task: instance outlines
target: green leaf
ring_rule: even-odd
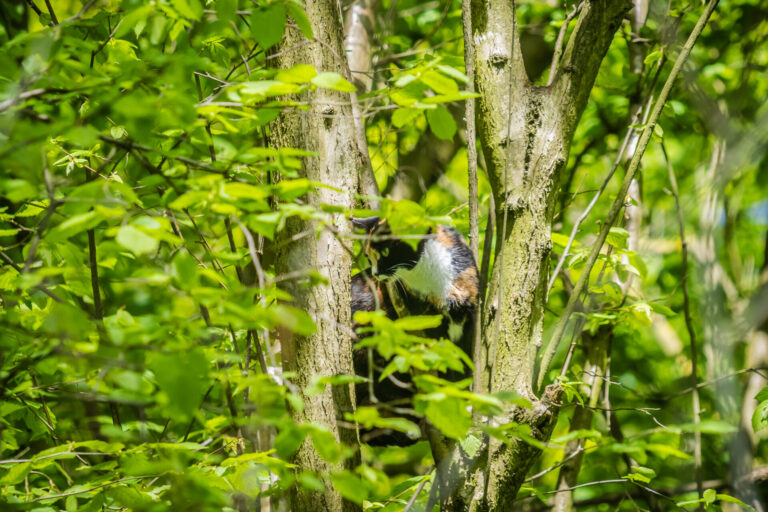
[[[438,327],[442,322],[444,318],[440,315],[436,315],[432,316],[408,316],[400,318],[394,321],[394,325],[399,328],[407,331],[422,330]]]
[[[94,211],[87,212],[75,215],[67,219],[53,229],[51,231],[46,238],[50,242],[58,242],[65,240],[82,232],[94,228],[104,219]]]
[[[627,247],[629,237],[629,233],[626,229],[618,227],[612,227],[609,232],[607,236],[606,240],[609,244],[618,249],[626,249]]]
[[[180,15],[186,18],[197,20],[203,15],[203,8],[199,0],[171,0],[171,3]]]
[[[406,108],[397,108],[394,112],[392,116],[392,123],[395,127],[400,128],[409,124],[418,117],[420,116],[422,111],[418,109]]]
[[[293,455],[299,448],[304,441],[308,433],[305,429],[292,427],[288,428],[284,428],[276,437],[274,443],[274,448],[279,456],[286,459]]]
[[[482,440],[478,437],[471,433],[461,440],[460,441],[460,445],[465,454],[471,458],[475,457],[482,446]]]
[[[218,19],[225,21],[230,21],[235,19],[237,15],[236,15],[238,0],[216,0],[215,6]]]
[[[552,232],[551,237],[553,244],[557,245],[562,248],[566,247],[567,244],[570,237],[562,233]],[[571,245],[571,249],[577,247],[581,244],[576,240],[574,240]]]
[[[705,504],[709,505],[714,503],[716,499],[717,495],[717,493],[715,489],[708,489],[703,492],[703,493],[702,497]]]
[[[330,72],[323,72],[312,78],[311,82],[315,85],[319,87],[331,89],[343,92],[355,92],[356,90],[355,86],[353,85],[340,75],[338,73]]]
[[[694,432],[699,431],[708,434],[729,434],[737,431],[738,429],[733,425],[721,420],[702,420],[699,424],[690,423],[674,426],[669,426],[670,430],[682,432]]]
[[[768,427],[768,400],[759,403],[752,415],[752,423],[753,431],[757,432],[764,429]]]
[[[426,401],[426,407],[423,407],[423,412],[429,421],[447,437],[458,440],[463,438],[467,435],[472,423],[471,416],[466,409],[466,404],[464,401],[454,397],[446,397],[441,400],[434,400]]]
[[[303,488],[314,491],[319,492],[323,491],[325,487],[322,481],[318,477],[311,473],[306,471],[300,473],[297,477],[298,482]]]
[[[763,388],[756,394],[755,399],[759,402],[760,402],[768,400],[768,386],[767,386]]]
[[[323,428],[316,428],[310,431],[310,436],[317,452],[320,457],[330,463],[335,463],[339,461],[341,454],[341,450],[333,434],[329,431]]]
[[[276,2],[264,7],[252,10],[250,22],[252,34],[257,43],[265,50],[270,48],[276,44],[282,39],[286,23],[286,13],[285,4]]]
[[[280,70],[275,77],[277,81],[292,83],[305,83],[310,82],[313,78],[317,76],[317,72],[313,66],[306,64],[298,64],[288,69]]]
[[[438,64],[437,67],[441,72],[464,84],[468,83],[468,77],[461,71],[459,69],[441,64]]]
[[[302,309],[280,304],[271,308],[272,312],[276,315],[277,322],[281,325],[289,329],[300,336],[307,336],[315,332],[316,328],[314,322],[308,312]]]
[[[723,502],[733,503],[750,512],[755,512],[755,508],[732,496],[720,493],[716,495],[716,499]]]
[[[145,5],[127,13],[119,23],[114,33],[114,38],[119,39],[129,32],[139,21],[144,19],[153,11],[153,7],[150,5]]]
[[[654,312],[668,317],[674,316],[677,314],[673,310],[666,306],[657,302],[651,302],[647,303]]]
[[[664,131],[660,124],[656,124],[655,126],[654,124],[653,135],[654,133],[656,139],[658,140],[662,140],[663,139]]]
[[[0,479],[0,484],[13,485],[20,483],[25,479],[31,469],[31,462],[25,462],[23,463],[17,463],[12,465],[8,471]]]
[[[368,497],[368,491],[362,480],[358,476],[347,470],[332,474],[331,479],[334,487],[342,496],[348,500],[361,505]]]
[[[305,12],[302,6],[300,6],[295,0],[289,0],[286,4],[289,13],[296,23],[303,35],[308,39],[313,40],[314,36],[310,21]]]
[[[428,70],[419,77],[420,81],[439,94],[452,94],[458,92],[458,86],[454,80],[434,70]]]
[[[673,456],[684,460],[688,460],[692,458],[692,456],[676,448],[667,444],[656,443],[646,444],[645,449],[648,451],[653,453],[662,458],[666,458],[668,456]]]
[[[145,254],[155,253],[159,245],[159,241],[136,228],[130,225],[125,225],[120,227],[116,237],[116,242],[138,256]]]
[[[471,93],[467,91],[458,91],[450,94],[440,94],[422,99],[421,103],[428,105],[461,101],[471,98],[476,98],[481,96],[477,93]]]
[[[187,353],[161,354],[154,354],[150,360],[149,367],[153,372],[159,387],[166,395],[168,401],[164,405],[165,409],[172,417],[182,420],[189,418],[201,404],[201,400],[208,386],[207,379],[209,368],[208,360],[200,349],[194,349]]]
[[[432,110],[427,110],[427,118],[430,129],[439,139],[448,140],[452,140],[457,128],[455,121],[449,112],[444,107],[439,107]]]
[[[280,212],[271,212],[250,216],[247,218],[246,222],[249,228],[255,232],[271,240],[273,240],[281,216]]]

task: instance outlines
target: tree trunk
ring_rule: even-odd
[[[556,417],[559,394],[555,389],[548,390],[542,400],[537,399],[532,389],[536,351],[541,346],[549,254],[551,243],[550,231],[561,171],[567,162],[572,136],[585,106],[601,62],[630,4],[624,0],[593,0],[584,3],[578,20],[549,87],[537,87],[530,83],[523,62],[514,4],[505,0],[472,0],[472,33],[475,46],[476,90],[482,95],[478,101],[478,126],[496,206],[497,230],[497,252],[482,319],[483,335],[476,368],[475,390],[479,392],[515,391],[533,402],[533,409],[511,408],[500,422],[514,422],[531,426],[532,437],[547,440]],[[471,474],[469,485],[484,487],[482,504],[471,502],[471,509],[512,510],[514,499],[527,471],[538,456],[538,450],[513,437],[507,445],[493,438],[488,442],[487,467],[478,464]]]
[[[292,217],[277,242],[276,270],[280,275],[317,268],[328,280],[327,284],[305,288],[294,281],[287,281],[286,289],[292,296],[296,306],[308,311],[317,326],[317,331],[309,336],[289,335],[281,339],[284,371],[294,373],[292,381],[305,404],[302,410],[290,410],[296,424],[310,422],[328,426],[338,442],[352,446],[357,445],[356,431],[341,427],[339,420],[354,407],[354,389],[351,385],[328,387],[321,395],[305,395],[303,389],[318,375],[353,374],[350,308],[351,257],[331,229],[317,230],[317,223]],[[312,190],[305,199],[308,204],[316,206],[327,204],[349,209],[356,205],[351,192],[359,189],[359,177],[366,173],[367,155],[361,151],[353,109],[355,99],[348,94],[321,88],[305,94],[301,100],[309,103],[308,111],[287,110],[271,126],[270,140],[273,146],[307,149],[319,155],[305,159],[301,176],[329,186]],[[329,0],[311,0],[306,2],[306,10],[316,38],[323,43],[305,44],[301,31],[288,29],[278,51],[278,67],[287,68],[300,63],[314,65],[318,72],[331,71],[348,77],[346,64],[343,60],[340,14],[336,3]],[[308,438],[293,458],[298,471],[315,471],[327,486],[323,492],[308,491],[296,485],[292,492],[290,509],[325,511],[356,510],[357,506],[343,499],[330,483],[329,474],[344,467],[321,459]],[[343,214],[333,214],[333,230],[343,234],[351,229]]]

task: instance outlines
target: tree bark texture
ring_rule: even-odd
[[[363,93],[370,92],[373,83],[372,44],[373,35],[375,24],[375,11],[378,5],[378,0],[353,0],[345,6],[346,11],[344,21],[345,36],[344,41],[344,48],[345,56],[349,65],[352,82],[357,86],[361,88]]]
[[[549,389],[541,401],[533,393],[536,351],[541,346],[549,254],[551,245],[550,228],[558,195],[560,173],[567,161],[573,134],[587,101],[600,65],[631,3],[626,0],[594,0],[585,2],[549,87],[536,87],[530,81],[525,70],[519,39],[514,3],[506,0],[472,0],[472,35],[475,45],[475,86],[481,96],[478,100],[478,127],[496,206],[497,230],[497,252],[482,318],[483,334],[476,367],[475,390],[479,392],[515,391],[534,402],[531,410],[511,409],[502,421],[530,425],[533,437],[547,440],[557,414],[558,392]],[[484,486],[482,504],[472,504],[470,508],[480,510],[512,510],[514,497],[539,451],[514,438],[506,444],[492,438],[488,443],[487,468],[475,468],[469,484]]]
[[[343,26],[345,31],[343,42],[344,55],[347,65],[347,79],[365,93],[370,91],[373,83],[373,68],[371,58],[371,42],[375,25],[375,10],[378,4],[378,0],[353,0],[346,6],[347,10]],[[355,123],[355,133],[359,151],[363,162],[363,168],[359,176],[359,192],[365,196],[364,202],[366,206],[372,209],[379,209],[379,202],[377,198],[380,194],[369,156],[364,119],[358,102],[356,93],[352,93],[350,97],[352,112]]]
[[[356,432],[338,425],[344,414],[353,410],[354,389],[351,385],[328,387],[321,395],[309,396],[302,391],[318,375],[353,374],[350,308],[350,280],[352,259],[331,229],[318,228],[318,222],[291,217],[277,242],[276,271],[281,274],[317,268],[329,282],[321,286],[304,287],[287,280],[286,290],[293,296],[295,306],[307,310],[317,326],[317,331],[310,336],[286,335],[281,340],[284,372],[293,372],[292,382],[305,404],[302,410],[291,409],[291,413],[297,424],[309,422],[328,426],[338,441],[350,446],[357,445]],[[289,147],[300,148],[315,152],[317,156],[305,158],[301,176],[334,188],[316,188],[304,199],[312,205],[328,204],[348,208],[356,206],[351,192],[359,189],[359,177],[364,174],[368,158],[360,150],[353,112],[354,99],[345,93],[320,88],[300,98],[309,104],[308,110],[288,109],[271,125],[270,142],[276,148]],[[343,59],[340,13],[335,2],[328,0],[308,0],[305,5],[317,42],[308,45],[300,31],[288,29],[277,51],[277,67],[287,68],[300,63],[313,65],[319,72],[332,71],[347,77],[347,66]],[[326,490],[314,493],[295,485],[291,498],[291,510],[335,511],[359,509],[356,505],[344,500],[334,489],[329,479],[329,473],[342,468],[340,464],[332,464],[321,459],[308,438],[292,459],[300,471],[314,471],[325,482]],[[333,230],[343,233],[350,231],[349,223],[342,214],[334,214]]]

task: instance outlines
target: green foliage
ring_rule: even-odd
[[[305,63],[278,71],[271,58],[286,31],[299,31],[310,45],[316,34],[301,2],[294,0],[103,0],[78,15],[82,2],[51,0],[58,24],[40,1],[41,15],[22,2],[0,4],[0,401],[0,500],[3,510],[232,510],[271,496],[281,498],[294,486],[317,490],[330,486],[367,510],[424,510],[432,485],[434,461],[425,440],[407,448],[362,448],[358,466],[325,475],[296,469],[290,458],[307,442],[331,465],[356,460],[355,447],[340,445],[327,425],[294,423],[289,412],[307,406],[291,389],[291,377],[262,371],[282,363],[275,332],[314,333],[314,320],[279,285],[287,278],[309,287],[328,283],[320,270],[295,277],[274,274],[274,240],[293,218],[316,220],[319,229],[336,228],[332,215],[380,214],[399,235],[420,235],[440,223],[468,232],[467,164],[463,101],[477,95],[467,92],[459,2],[383,1],[377,10],[374,83],[368,91],[357,88],[343,75]],[[688,76],[674,90],[643,163],[640,197],[627,198],[642,210],[640,242],[628,222],[613,228],[589,282],[589,297],[577,323],[583,330],[564,376],[556,363],[549,378],[564,388],[562,412],[549,443],[521,422],[474,424],[473,419],[532,412],[531,396],[474,394],[469,381],[449,382],[440,373],[473,369],[472,360],[448,341],[422,337],[440,318],[412,317],[391,320],[376,312],[355,318],[364,337],[357,345],[389,359],[380,376],[411,372],[416,399],[406,415],[370,405],[345,413],[344,421],[366,429],[391,429],[418,438],[426,421],[474,457],[489,436],[503,443],[520,438],[544,452],[532,475],[562,463],[565,446],[578,441],[585,450],[578,483],[611,482],[577,488],[576,499],[595,499],[644,486],[658,491],[681,507],[752,507],[730,490],[671,494],[693,482],[694,439],[701,434],[704,481],[725,478],[731,463],[731,439],[750,422],[755,435],[754,464],[765,464],[768,394],[762,390],[744,422],[739,408],[750,365],[749,301],[761,283],[766,225],[765,99],[768,94],[765,8],[758,1],[742,0],[720,7],[687,64]],[[562,256],[574,224],[611,168],[631,120],[630,105],[647,98],[657,69],[662,84],[678,39],[691,30],[697,8],[677,1],[656,5],[638,35],[627,24],[615,37],[576,133],[554,210],[553,255]],[[333,204],[310,207],[304,198],[323,185],[299,177],[303,163],[316,156],[302,148],[269,148],[264,138],[286,108],[306,111],[306,98],[320,89],[359,93],[373,168],[384,198],[379,212],[346,211]],[[554,43],[572,4],[517,2],[523,52],[531,80],[545,86]],[[615,178],[582,224],[546,303],[545,334],[562,309],[618,187]],[[681,243],[662,142],[678,180],[689,253],[688,284],[698,347],[702,421],[695,424],[690,406],[691,358],[683,305]],[[610,329],[610,370],[600,397],[589,396],[592,375],[586,347]],[[558,471],[548,471],[527,484],[524,494],[545,502],[556,485]],[[366,376],[322,375],[305,391],[309,395],[367,380]],[[479,196],[481,233],[490,213],[490,185],[480,168]],[[715,225],[700,222],[710,191],[720,191]],[[728,148],[715,176],[707,173],[714,144],[724,138]],[[589,426],[571,429],[577,405],[594,408]],[[630,42],[642,41],[642,73],[631,73]],[[722,278],[714,293],[704,285],[710,269]],[[636,510],[632,500],[623,500],[615,510]],[[349,239],[361,268],[360,241]]]

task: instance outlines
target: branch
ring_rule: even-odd
[[[370,90],[373,82],[371,72],[371,34],[375,24],[374,13],[378,0],[354,0],[349,7],[344,26],[346,31],[343,43],[343,50],[347,59],[343,60],[348,80],[362,89],[364,93]],[[368,145],[365,130],[365,124],[356,91],[350,94],[350,99],[355,132],[355,136],[362,167],[359,178],[359,192],[366,197],[365,202],[367,206],[373,209],[379,209],[378,198],[380,193],[369,155]]]
[[[581,9],[584,4],[584,0],[577,5],[573,9],[564,19],[556,40],[555,47],[550,68],[547,86],[551,86],[555,78],[558,64],[559,64],[568,27],[570,23],[581,10]]]
[[[96,2],[98,0],[89,0],[76,14],[69,18],[64,21],[66,22],[71,22],[79,20]]]
[[[700,403],[698,390],[697,365],[698,360],[695,331],[693,325],[690,309],[690,300],[688,288],[688,251],[684,228],[684,220],[680,202],[676,177],[664,144],[662,140],[661,147],[667,166],[672,194],[675,200],[676,210],[681,242],[682,261],[681,270],[681,286],[683,291],[685,324],[689,337],[692,369],[691,371],[693,419],[696,426],[700,421]],[[703,499],[702,472],[701,431],[697,429],[694,432],[694,461],[698,495],[699,499]],[[701,504],[699,510],[703,509]]]
[[[9,98],[0,103],[0,112],[3,112],[17,103],[22,101],[33,97],[42,95],[51,92],[47,89],[40,88],[21,92],[18,96]]]
[[[556,69],[553,78],[550,72],[550,81],[554,90],[554,97],[558,99],[566,119],[578,119],[586,104],[602,61],[613,40],[614,35],[632,4],[627,0],[592,0],[586,2],[581,9],[576,26],[568,41],[562,60]],[[575,123],[566,123],[565,130],[575,130]]]
[[[344,23],[345,34],[343,48],[348,64],[353,84],[361,88],[365,92],[370,91],[373,81],[373,74],[371,62],[371,39],[376,25],[375,12],[378,4],[378,0],[354,0],[348,5]]]
[[[469,228],[469,236],[470,246],[476,262],[479,258],[478,196],[477,155],[477,146],[475,122],[475,98],[468,98],[465,104],[466,137],[467,141],[468,175]],[[465,44],[465,60],[466,74],[468,78],[467,91],[474,94],[474,55],[475,51],[472,36],[471,0],[462,0],[463,32]]]
[[[81,494],[88,493],[101,488],[129,481],[154,477],[156,475],[144,475],[140,476],[128,477],[109,482],[89,488],[58,494],[40,496],[29,501],[34,502],[56,499]]]
[[[587,288],[589,276],[610,230],[617,218],[623,206],[628,189],[638,169],[646,148],[676,79],[688,57],[696,41],[706,25],[709,18],[717,5],[718,0],[710,0],[678,56],[657,100],[648,122],[645,126],[632,159],[627,170],[620,189],[597,238],[566,306],[556,326],[551,339],[545,350],[539,370],[537,385],[540,389],[548,369],[556,352],[567,326],[569,319],[575,308],[583,291]]]
[[[22,268],[17,265],[10,256],[2,250],[0,250],[0,255],[6,262],[10,266],[20,274],[24,273],[23,272]],[[38,284],[35,288],[46,294],[48,296],[55,301],[59,303],[64,303],[64,300],[62,299],[46,288],[42,284]]]
[[[516,168],[511,180],[505,180],[517,152],[525,153],[517,128],[525,125],[525,116],[529,102],[529,92],[532,86],[525,70],[520,43],[515,4],[506,0],[471,0],[471,33],[469,38],[473,46],[474,82],[480,95],[478,123],[488,175],[500,209],[505,206],[501,199],[507,196],[510,188],[518,188],[523,178],[516,176],[524,170]]]
[[[157,153],[163,156],[163,159],[170,158],[183,163],[189,166],[213,173],[228,176],[228,171],[217,169],[207,164],[190,159],[186,157],[170,155],[156,149],[133,142],[131,139],[115,139],[109,136],[99,135],[99,139],[105,142],[112,144],[128,151],[137,150]]]
[[[37,247],[49,223],[51,217],[58,206],[62,204],[62,200],[54,199],[52,190],[49,190],[49,204],[44,217],[36,230],[34,237],[31,243],[22,273],[26,273],[30,268],[35,258]],[[50,174],[46,166],[44,170],[44,174],[46,178],[46,184],[50,183]]]
[[[57,23],[59,23],[50,1],[51,0],[45,0],[45,3],[49,13],[51,17],[52,23],[54,26],[59,24]]]

